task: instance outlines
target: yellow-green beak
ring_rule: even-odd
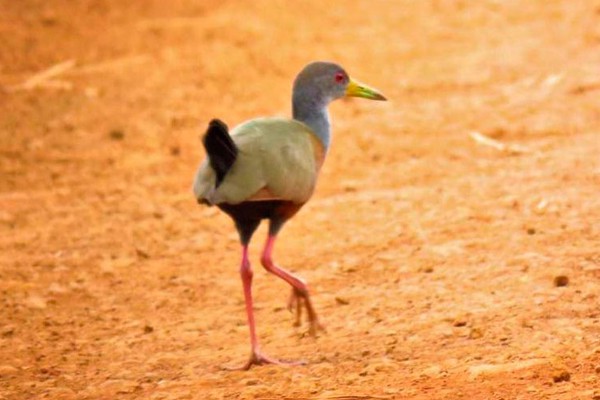
[[[387,99],[379,92],[377,90],[357,81],[350,79],[346,89],[345,95],[351,97],[360,97],[368,99],[375,100],[386,101]]]

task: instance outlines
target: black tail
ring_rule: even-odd
[[[226,124],[218,119],[212,119],[203,139],[203,143],[208,156],[210,165],[216,173],[216,188],[220,185],[226,175],[236,160],[238,153],[238,149],[228,132],[228,128]]]

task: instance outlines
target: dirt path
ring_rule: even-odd
[[[179,1],[78,1],[20,2],[0,0],[0,294],[0,399],[515,399],[600,399],[600,102],[600,1],[397,1],[393,2]],[[189,187],[202,153],[198,138],[208,120],[217,115],[233,125],[256,115],[288,115],[291,80],[304,64],[315,59],[337,60],[355,76],[381,89],[392,101],[382,105],[353,99],[333,104],[334,142],[313,201],[283,231],[276,252],[279,261],[311,282],[314,300],[328,332],[315,339],[306,336],[284,307],[289,288],[260,269],[257,254],[265,231],[262,227],[253,246],[258,328],[265,352],[277,357],[308,360],[307,366],[288,368],[269,366],[231,373],[220,367],[244,362],[249,352],[239,268],[237,239],[230,221],[215,210],[196,206]]]

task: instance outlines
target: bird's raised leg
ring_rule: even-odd
[[[325,330],[319,321],[311,301],[307,284],[303,280],[282,268],[278,267],[273,261],[272,256],[273,249],[276,238],[275,234],[270,233],[264,248],[261,259],[261,263],[266,270],[284,280],[292,286],[292,294],[288,306],[291,309],[296,308],[296,319],[295,323],[299,325],[303,307],[306,308],[309,325],[309,334],[316,335],[317,330]]]

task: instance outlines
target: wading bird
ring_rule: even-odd
[[[248,245],[253,234],[263,219],[269,219],[268,237],[260,260],[266,270],[284,280],[293,287],[288,307],[296,310],[296,324],[300,320],[302,309],[306,309],[311,334],[321,327],[311,301],[306,283],[301,279],[275,264],[272,258],[272,253],[277,234],[287,220],[294,216],[313,194],[318,175],[330,145],[331,137],[327,106],[331,101],[346,96],[361,97],[374,100],[386,100],[384,96],[374,89],[351,79],[343,68],[333,63],[325,62],[313,62],[305,67],[294,80],[292,100],[294,118],[257,118],[245,122],[233,129],[230,133],[226,124],[216,118],[211,121],[202,141],[208,157],[200,166],[194,181],[194,193],[199,203],[217,206],[231,217],[239,234],[242,247],[242,258],[240,270],[243,285],[251,345],[251,357],[242,369],[266,363],[281,364],[298,364],[291,362],[285,362],[268,357],[260,351],[255,326],[252,295],[252,282],[253,274],[248,255]]]

